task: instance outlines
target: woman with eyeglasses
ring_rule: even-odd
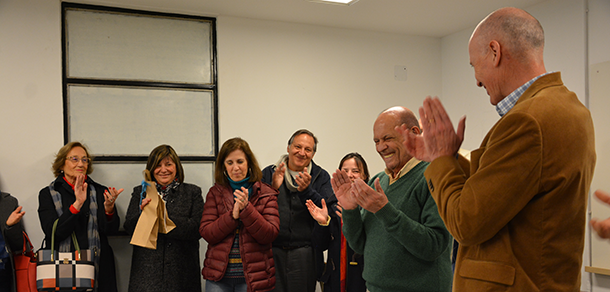
[[[98,291],[117,291],[114,256],[113,251],[108,242],[107,236],[117,232],[120,224],[120,220],[115,207],[116,199],[123,189],[108,188],[96,182],[89,176],[93,170],[91,157],[86,147],[79,142],[70,142],[59,149],[52,166],[52,170],[56,179],[42,189],[39,194],[39,204],[38,211],[42,229],[45,235],[45,245],[50,248],[54,222],[59,218],[55,233],[55,249],[61,252],[66,251],[76,251],[71,236],[73,232],[81,249],[87,249],[98,252],[94,259],[98,267],[95,284]]]

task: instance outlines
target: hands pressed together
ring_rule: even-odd
[[[461,118],[456,132],[448,115],[440,101],[437,97],[432,98],[428,96],[424,101],[423,106],[419,108],[420,122],[423,134],[417,135],[410,131],[405,124],[395,128],[403,136],[405,145],[410,155],[420,160],[430,162],[441,156],[455,156],[463,142],[465,129],[465,117]]]
[[[248,191],[245,187],[241,187],[241,189],[238,189],[234,191],[234,195],[235,201],[232,216],[234,219],[238,219],[241,211],[247,206],[249,202],[248,197],[249,199]]]
[[[375,189],[374,189],[369,186],[361,179],[356,179],[353,183],[349,178],[346,172],[341,170],[336,170],[332,177],[331,181],[332,187],[342,209],[351,210],[355,209],[359,206],[370,212],[375,213],[385,206],[388,202],[388,199],[380,185],[378,178],[374,181]]]

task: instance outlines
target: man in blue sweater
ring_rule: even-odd
[[[376,148],[387,168],[370,179],[368,185],[361,180],[351,183],[345,172],[338,170],[333,174],[332,185],[336,196],[343,208],[343,232],[349,244],[355,251],[364,255],[364,269],[363,276],[370,292],[387,291],[450,291],[452,275],[450,259],[451,243],[452,239],[439,215],[436,204],[430,195],[423,172],[429,164],[411,157],[403,144],[403,138],[394,128],[403,124],[416,135],[421,133],[417,119],[411,111],[403,107],[392,107],[381,113],[376,120],[373,129]]]

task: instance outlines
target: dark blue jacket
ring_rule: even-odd
[[[312,236],[314,225],[318,225],[316,221],[310,215],[305,203],[310,198],[317,206],[321,206],[321,198],[328,200],[333,194],[333,192],[330,181],[330,176],[327,172],[312,161],[311,162],[311,181],[309,186],[302,192],[291,192],[283,182],[280,187],[278,197],[278,207],[280,218],[280,228],[278,236],[272,246],[279,247],[294,247],[311,246]],[[272,178],[275,171],[275,165],[271,165],[263,169],[263,182],[272,185]]]

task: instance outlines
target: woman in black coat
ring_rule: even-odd
[[[185,291],[194,292],[201,291],[201,275],[199,249],[199,241],[201,237],[199,230],[199,226],[203,211],[203,199],[201,189],[196,185],[184,183],[184,171],[179,158],[174,149],[168,145],[161,145],[153,149],[148,158],[146,169],[150,172],[152,181],[156,182],[157,190],[165,202],[168,216],[174,223],[176,227],[166,234],[158,233],[156,250],[133,245],[133,250],[129,288],[129,292],[156,292]],[[135,186],[126,215],[124,227],[129,234],[133,234],[142,210],[146,207],[151,199],[143,199],[140,205],[140,197],[142,186]]]
[[[13,252],[21,251],[23,247],[23,227],[21,220],[25,213],[19,205],[17,199],[6,193],[0,192],[0,234],[4,243],[6,248],[4,252],[0,251],[0,292],[11,291],[16,291],[16,286],[13,257]]]
[[[362,276],[364,262],[363,256],[354,252],[349,246],[342,234],[342,210],[334,194],[326,201],[326,208],[321,209],[310,201],[306,203],[312,216],[319,224],[315,227],[312,241],[316,249],[322,250],[328,250],[328,255],[326,263],[318,263],[319,277],[324,292],[363,292],[367,291],[365,282]],[[368,168],[365,161],[360,154],[353,152],[344,156],[340,162],[339,169],[347,173],[352,182],[357,179],[361,179],[367,182],[369,178]]]
[[[113,292],[117,291],[115,265],[113,251],[108,242],[108,236],[117,233],[120,224],[120,220],[115,207],[116,198],[124,189],[108,188],[93,181],[89,175],[93,172],[92,159],[84,145],[78,142],[70,142],[62,147],[58,152],[52,167],[56,179],[40,191],[38,212],[41,226],[45,235],[45,246],[51,248],[53,224],[59,218],[55,234],[55,250],[62,251],[76,251],[70,235],[74,232],[80,248],[98,251],[99,256],[95,258],[98,265],[98,270],[95,283],[97,290],[103,292],[108,291]],[[53,198],[54,194],[59,194],[57,206]]]

